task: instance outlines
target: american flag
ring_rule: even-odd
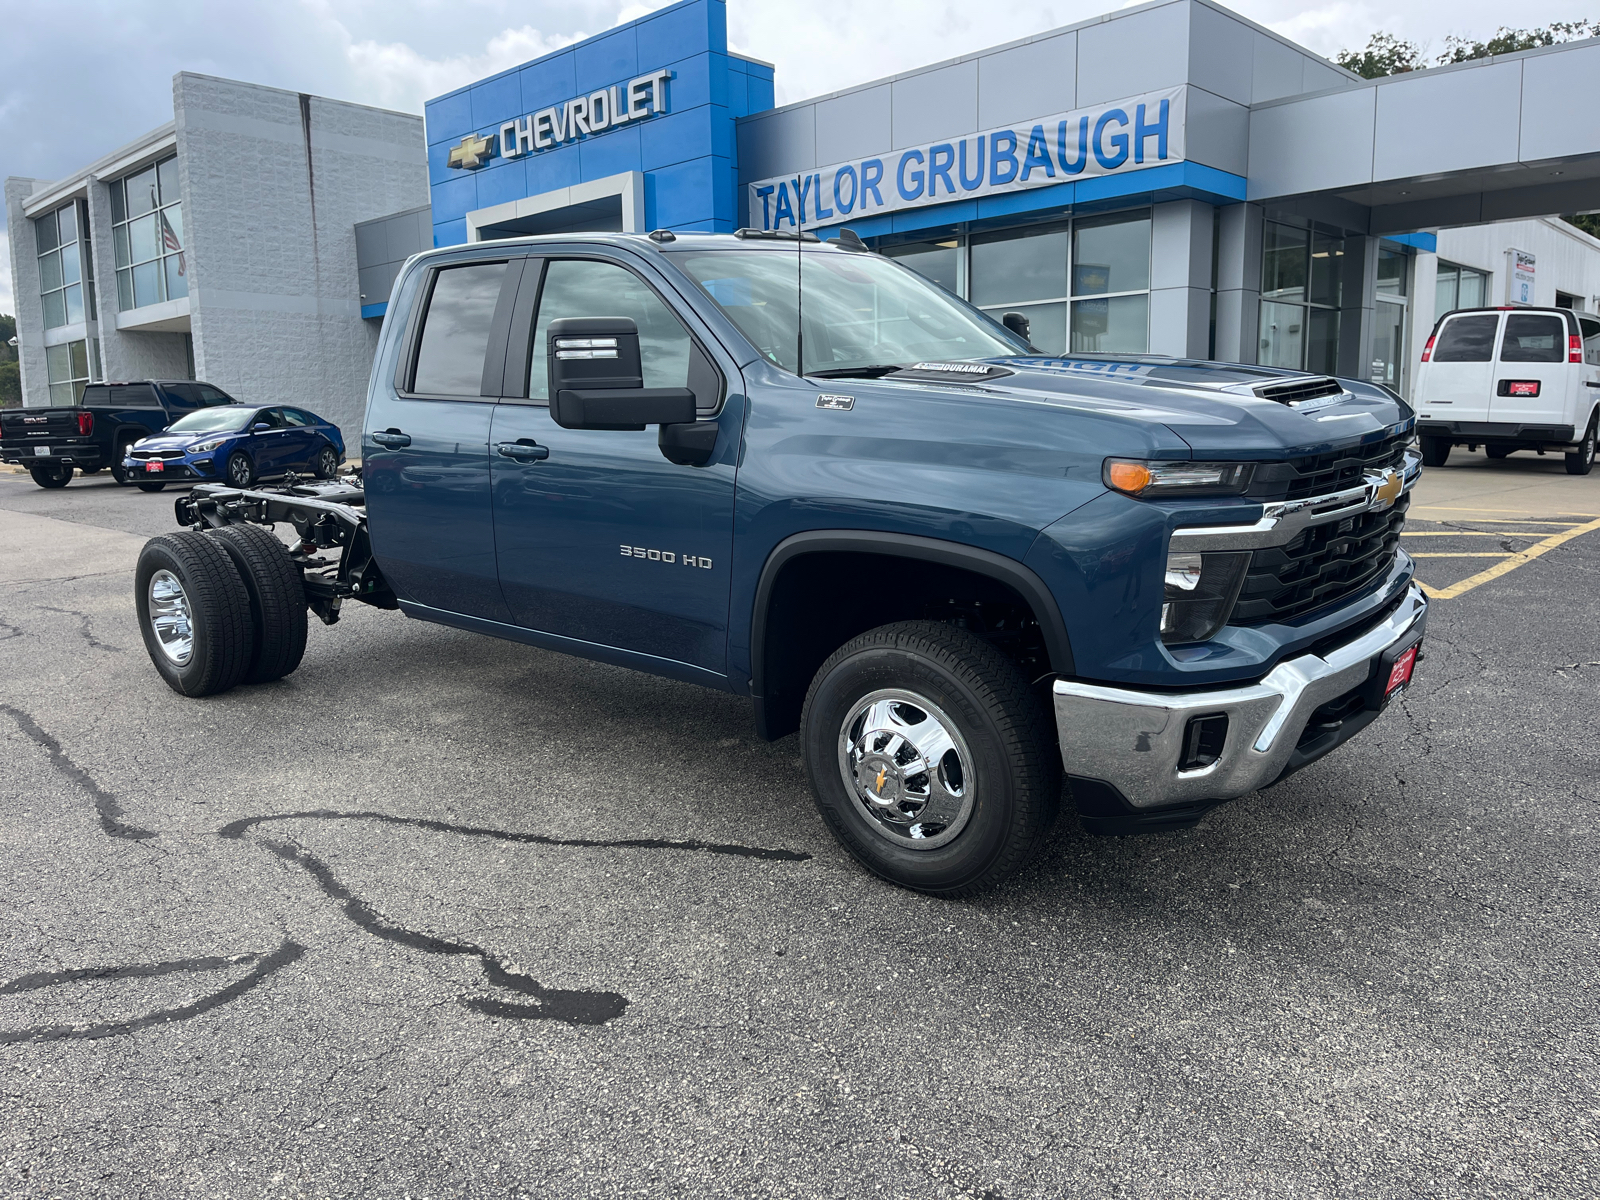
[[[163,240],[165,251],[169,253],[175,252],[179,253],[179,265],[178,272],[180,276],[185,275],[186,271],[186,263],[181,242],[168,220],[166,211],[162,210],[160,214]]]

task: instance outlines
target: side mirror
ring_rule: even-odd
[[[632,319],[619,317],[559,318],[549,325],[547,354],[551,415],[556,424],[569,429],[618,430],[643,430],[646,426],[688,423],[696,421],[695,395],[689,388],[644,388],[637,326]]]
[[[272,427],[269,423],[263,422],[257,422],[252,427],[252,432],[258,433],[271,431]]]
[[[1006,312],[1002,318],[1003,325],[1009,330],[1026,340],[1029,339],[1030,329],[1030,320],[1024,315],[1017,312]]]

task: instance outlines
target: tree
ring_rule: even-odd
[[[1600,214],[1588,213],[1590,214],[1563,214],[1561,219],[1594,237],[1600,238]]]
[[[0,408],[21,407],[22,399],[20,380],[20,363],[13,359],[0,361]]]
[[[1365,49],[1361,51],[1341,51],[1334,60],[1340,65],[1364,78],[1371,79],[1416,70],[1424,66],[1421,46],[1405,41],[1380,30],[1371,36]]]
[[[1600,35],[1600,22],[1588,21],[1556,22],[1546,27],[1524,30],[1501,26],[1494,36],[1485,41],[1475,42],[1469,39],[1452,35],[1446,37],[1446,52],[1437,59],[1440,65],[1464,62],[1491,56],[1512,53]]]

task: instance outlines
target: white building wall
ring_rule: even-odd
[[[24,201],[33,192],[47,186],[47,181],[12,176],[4,182],[12,281],[16,319],[21,388],[24,406],[48,405],[48,385],[36,241],[33,222],[23,216]]]
[[[297,403],[340,425],[352,442],[361,425],[379,321],[362,321],[354,224],[428,202],[425,140],[420,117],[183,72],[174,79],[174,105],[191,270],[190,295],[196,374],[247,403]]]

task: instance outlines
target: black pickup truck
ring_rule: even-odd
[[[87,385],[80,406],[11,409],[0,413],[0,461],[27,466],[35,482],[43,488],[60,488],[69,484],[75,467],[88,475],[108,466],[119,485],[128,483],[122,462],[131,443],[162,430],[178,417],[203,407],[236,403],[231,396],[210,384],[192,381],[142,381]],[[160,485],[138,485],[160,491]]]

